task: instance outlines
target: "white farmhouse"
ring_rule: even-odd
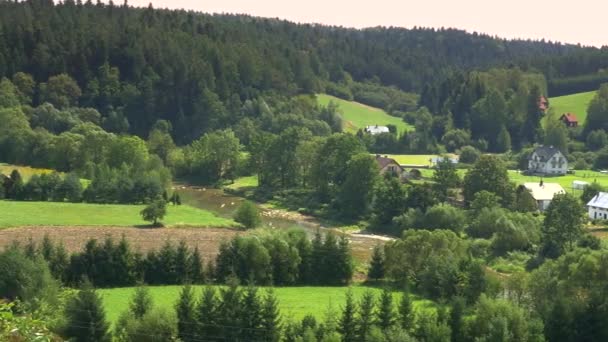
[[[548,207],[553,199],[555,195],[566,193],[562,186],[556,183],[546,183],[542,181],[539,183],[525,183],[524,186],[531,194],[536,201],[540,211],[545,211]]]
[[[561,152],[560,150],[552,146],[538,146],[532,153],[528,159],[528,173],[540,175],[565,175],[568,170],[568,162],[565,156]]]
[[[390,131],[388,127],[386,126],[382,126],[375,125],[371,126],[366,126],[365,131],[365,132],[370,134],[373,135],[384,133],[390,133]]]
[[[608,193],[601,192],[591,199],[591,201],[587,204],[589,217],[591,219],[599,219],[608,220]]]

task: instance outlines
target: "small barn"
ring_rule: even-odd
[[[373,135],[375,135],[383,133],[390,133],[390,131],[388,127],[386,126],[382,126],[375,125],[371,126],[366,126],[364,132]]]
[[[567,127],[571,128],[578,127],[578,119],[575,114],[571,113],[566,113],[562,115],[559,120],[563,122]]]
[[[572,188],[575,190],[584,190],[589,184],[588,182],[576,180],[572,182]]]

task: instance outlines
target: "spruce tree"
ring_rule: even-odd
[[[98,295],[89,282],[85,282],[82,289],[72,298],[67,301],[65,309],[66,328],[64,332],[64,337],[73,341],[80,342],[100,342],[111,341],[111,335],[109,331],[109,325],[105,318],[105,314],[101,297]]]
[[[258,291],[256,287],[250,285],[245,291],[241,303],[241,316],[240,320],[242,329],[241,334],[241,338],[245,340],[249,339],[254,340],[262,339],[262,334],[260,334],[260,330],[262,321],[262,307],[258,295]]]
[[[338,258],[336,261],[338,264],[338,277],[337,281],[342,284],[347,284],[351,281],[354,271],[354,267],[350,245],[350,242],[345,233],[340,238],[338,245]]]
[[[230,277],[227,281],[227,287],[221,289],[221,297],[217,315],[219,330],[219,335],[222,336],[228,340],[237,340],[240,334],[241,303],[242,291],[237,287],[238,283],[237,279]]]
[[[194,294],[191,285],[187,285],[182,288],[178,302],[176,305],[178,336],[181,341],[187,342],[196,341],[196,323],[194,307]]]
[[[261,321],[261,329],[263,336],[262,341],[276,342],[280,340],[281,332],[281,323],[280,314],[278,306],[278,301],[276,295],[271,288],[267,292],[262,304]]]
[[[218,302],[215,289],[212,287],[206,287],[203,291],[202,296],[196,308],[196,313],[197,339],[205,341],[217,337],[218,328],[217,327]]]
[[[408,331],[413,328],[414,318],[413,305],[411,300],[409,290],[408,292],[407,288],[403,291],[401,300],[398,308],[399,314],[398,316],[400,325],[404,330]]]
[[[365,341],[368,334],[373,325],[374,321],[374,297],[371,291],[366,291],[362,297],[359,304],[359,312],[358,327],[357,336],[359,341]]]
[[[345,305],[342,311],[342,315],[339,324],[339,331],[342,335],[342,341],[347,342],[351,342],[356,341],[357,335],[356,308],[353,297],[352,289],[349,288],[346,294],[346,300]]]
[[[176,250],[175,259],[175,273],[177,278],[176,280],[178,284],[192,283],[192,279],[190,277],[191,273],[190,264],[190,253],[185,241],[181,240]]]
[[[189,277],[190,281],[194,284],[203,284],[205,281],[205,275],[203,261],[199,250],[197,245],[193,251],[190,255],[188,262],[189,266],[189,273],[190,271]]]
[[[153,304],[149,289],[145,286],[137,286],[129,307],[129,310],[134,317],[140,320],[145,314],[149,312]]]
[[[377,321],[378,325],[384,332],[394,325],[395,321],[394,320],[393,300],[391,291],[387,288],[384,288],[380,298],[379,308],[377,314]]]
[[[370,265],[368,272],[368,279],[376,280],[384,278],[385,272],[384,258],[384,254],[381,246],[377,244],[374,248]]]

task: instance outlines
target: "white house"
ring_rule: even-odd
[[[371,126],[366,126],[365,131],[365,132],[370,134],[373,135],[384,133],[390,133],[390,131],[388,127],[386,126],[382,126],[375,125]]]
[[[532,153],[528,159],[528,173],[542,175],[565,175],[568,170],[568,162],[565,156],[556,148],[552,146],[538,146]]]
[[[601,192],[591,199],[591,201],[587,204],[589,217],[591,219],[599,219],[608,220],[608,193]]]
[[[555,195],[566,193],[562,186],[556,183],[546,183],[542,181],[539,183],[525,183],[524,186],[531,193],[532,197],[536,200],[538,207],[539,211],[545,211],[553,199]]]

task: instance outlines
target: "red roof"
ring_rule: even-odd
[[[578,123],[578,120],[575,114],[571,113],[566,113],[562,115],[560,119],[569,123]]]
[[[548,107],[548,101],[546,97],[545,96],[541,96],[538,101],[539,109],[543,111],[546,111]]]

